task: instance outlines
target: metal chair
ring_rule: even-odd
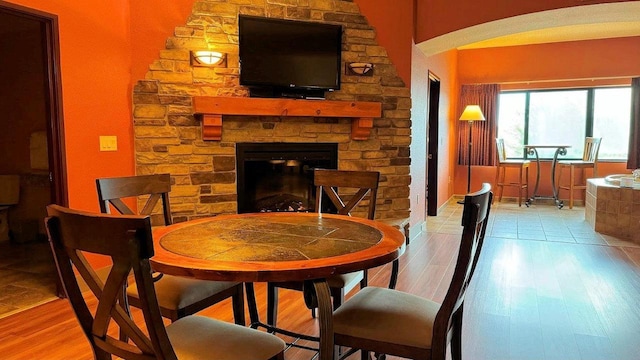
[[[276,336],[245,327],[200,316],[186,316],[165,327],[162,319],[151,271],[149,259],[154,253],[150,218],[146,216],[117,216],[76,211],[57,205],[48,205],[46,227],[56,264],[64,289],[79,322],[90,344],[96,360],[109,360],[114,356],[128,360],[158,359],[169,360],[186,359],[217,360],[284,360],[285,343]],[[140,295],[140,306],[144,320],[144,327],[139,326],[129,317],[126,301],[122,301],[124,289],[132,272]],[[105,281],[100,278],[83,253],[99,254],[110,258],[113,264]],[[97,300],[97,306],[88,305],[89,292],[82,294],[76,272],[81,277]],[[119,330],[121,338],[111,336]]]
[[[593,177],[597,177],[597,168],[599,149],[602,138],[586,137],[584,147],[583,156],[581,160],[566,160],[558,161],[558,198],[559,196],[560,190],[569,190],[569,208],[572,209],[574,201],[574,190],[585,190],[586,186],[585,169],[593,168]],[[569,183],[564,185],[561,183],[562,173],[564,168],[569,168]],[[576,169],[581,169],[583,181],[580,183],[576,183]]]
[[[244,301],[244,293],[243,284],[235,282],[211,281],[199,280],[161,274],[160,278],[154,283],[162,315],[174,321],[184,316],[191,315],[228,298],[232,298],[232,303],[235,322],[241,325],[245,325]],[[147,195],[149,196],[139,214],[157,217],[153,212],[159,201],[162,208],[161,217],[164,221],[164,225],[172,225],[172,218],[169,199],[169,194],[171,187],[169,174],[148,175],[97,179],[96,182],[101,212],[107,214],[111,212],[111,206],[122,215],[135,215],[134,211],[122,199]],[[133,285],[127,289],[128,304],[140,308],[141,302],[137,287]]]
[[[387,354],[411,359],[430,360],[445,360],[449,343],[451,347],[451,360],[461,360],[462,325],[466,291],[474,273],[484,240],[492,199],[491,186],[485,183],[480,191],[465,195],[462,220],[463,231],[456,264],[451,282],[443,302],[439,303],[397,290],[375,287],[368,287],[361,290],[334,312],[333,323],[337,359],[340,345],[352,348],[340,358],[344,358],[361,349],[361,359],[369,359],[369,351],[375,352],[380,359]]]
[[[529,184],[528,180],[529,174],[530,160],[517,160],[507,159],[504,141],[502,138],[497,138],[496,141],[498,160],[495,184],[499,202],[501,202],[504,189],[505,186],[510,187],[516,187],[518,190],[518,205],[521,206],[522,202],[522,192],[525,191],[525,203],[528,207],[528,192]],[[507,169],[515,169],[519,170],[517,181],[506,182],[505,178]]]

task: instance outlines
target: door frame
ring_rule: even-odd
[[[62,103],[62,95],[60,61],[60,50],[58,16],[7,2],[0,2],[0,12],[11,15],[37,21],[41,23],[43,46],[45,53],[43,54],[45,67],[43,70],[45,74],[46,113],[47,121],[47,139],[49,159],[49,179],[51,187],[51,202],[64,206],[68,206],[68,193],[65,154],[65,148]]]
[[[439,156],[438,152],[439,146],[439,110],[440,86],[441,82],[439,77],[429,70],[428,72],[427,101],[427,147],[426,152],[427,156],[426,179],[426,212],[427,216],[437,216],[438,210],[438,170]]]

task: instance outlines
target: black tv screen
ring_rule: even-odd
[[[323,96],[326,90],[336,90],[340,88],[342,26],[338,25],[239,15],[239,38],[240,84],[251,88],[253,96],[275,96],[310,97]]]

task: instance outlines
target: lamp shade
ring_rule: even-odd
[[[483,121],[486,119],[485,118],[479,106],[477,105],[467,105],[459,119],[461,121]]]

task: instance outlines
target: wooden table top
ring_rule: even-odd
[[[288,213],[256,213],[219,216],[180,223],[165,227],[154,229],[154,241],[155,255],[150,259],[154,270],[169,274],[209,280],[225,280],[251,282],[272,281],[297,281],[327,277],[331,275],[355,271],[382,265],[396,259],[404,250],[404,237],[400,231],[386,224],[361,218],[327,214]]]

